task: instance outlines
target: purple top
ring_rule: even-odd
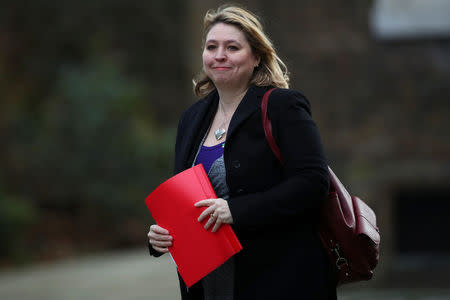
[[[216,160],[221,157],[224,151],[224,144],[226,143],[221,143],[210,147],[202,145],[197,157],[195,165],[202,163],[207,174],[208,173],[215,160]]]

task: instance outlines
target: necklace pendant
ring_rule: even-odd
[[[220,128],[218,129],[214,132],[216,140],[220,140],[224,135],[226,131],[224,128]]]

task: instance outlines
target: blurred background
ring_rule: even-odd
[[[54,0],[0,0],[0,299],[173,299],[178,297],[176,270],[169,258],[149,259],[146,248],[148,226],[153,222],[144,202],[145,197],[159,184],[171,175],[176,124],[182,111],[195,100],[190,79],[201,69],[202,22],[205,12],[224,3],[219,1],[135,0],[58,1]],[[445,232],[450,228],[450,156],[450,0],[275,1],[233,1],[243,5],[260,16],[281,57],[291,73],[291,87],[303,92],[312,104],[313,116],[321,132],[330,165],[352,193],[358,195],[374,208],[382,235],[381,259],[373,280],[339,288],[341,299],[450,299],[450,243]]]

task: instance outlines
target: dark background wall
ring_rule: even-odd
[[[0,6],[0,202],[0,266],[6,266],[142,245],[151,219],[143,200],[147,194],[171,173],[175,127],[179,116],[185,107],[196,100],[191,91],[191,77],[201,69],[201,38],[202,18],[207,9],[218,7],[219,1],[83,1],[1,1]],[[435,227],[449,227],[448,219],[437,213],[447,208],[450,173],[449,114],[450,84],[450,40],[447,36],[384,40],[374,35],[369,24],[375,1],[315,1],[247,1],[244,5],[261,16],[267,30],[291,73],[292,88],[300,90],[311,100],[314,117],[321,131],[330,164],[351,191],[367,201],[376,210],[382,234],[382,261],[377,271],[378,280],[387,282],[397,274],[409,273],[418,283],[422,270],[444,270],[441,263],[433,263],[433,259],[448,262],[449,248],[437,242],[443,235]],[[427,280],[426,284],[440,285],[440,280]],[[417,222],[431,223],[435,226],[417,226]],[[413,240],[421,246],[409,246]]]

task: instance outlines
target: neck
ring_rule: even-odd
[[[237,89],[221,89],[217,88],[219,96],[219,106],[224,112],[226,115],[234,113],[234,112],[241,101],[245,95],[248,89],[248,86]]]

